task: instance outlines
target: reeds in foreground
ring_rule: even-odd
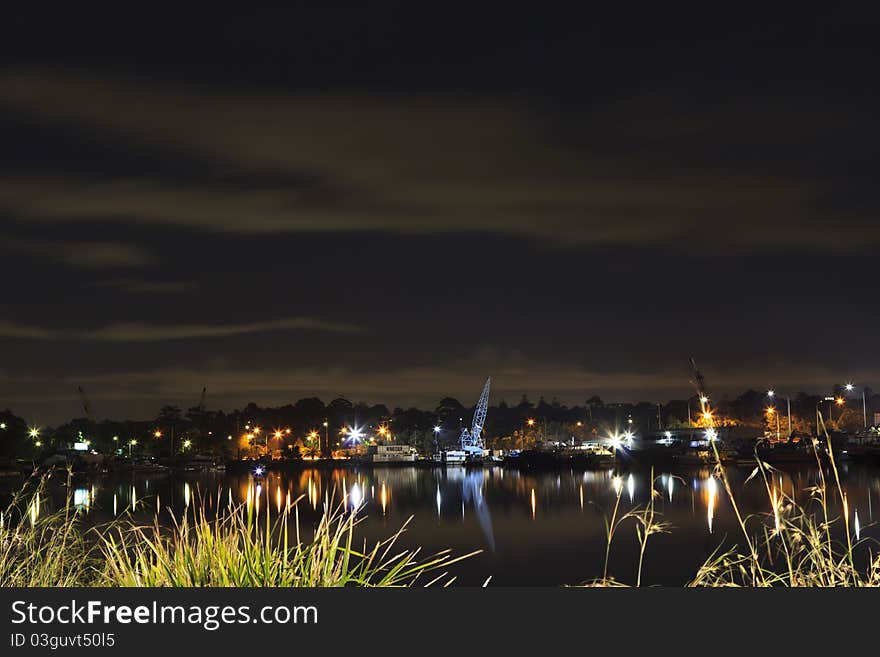
[[[213,520],[208,518],[203,506],[196,506],[193,517],[174,518],[170,531],[155,522],[152,526],[118,525],[101,533],[98,547],[104,564],[96,582],[101,585],[148,587],[174,586],[293,587],[396,587],[439,583],[449,585],[454,579],[443,569],[477,552],[454,558],[448,550],[419,561],[419,550],[396,550],[395,546],[409,521],[393,535],[370,548],[353,546],[355,529],[359,522],[356,511],[326,501],[322,518],[309,542],[302,541],[296,502],[286,505],[273,520],[268,513],[256,516],[252,505],[229,507],[226,513]]]
[[[746,481],[759,478],[763,481],[768,501],[768,512],[751,516],[743,516],[716,446],[712,443],[715,456],[714,477],[724,487],[736,518],[741,542],[726,550],[717,550],[698,569],[694,577],[686,586],[694,587],[880,587],[880,554],[869,551],[866,538],[853,540],[846,494],[840,478],[831,444],[820,415],[820,426],[826,438],[823,446],[814,438],[812,445],[820,477],[819,483],[810,489],[810,502],[805,506],[774,484],[774,468],[760,460]],[[635,519],[640,549],[635,586],[642,584],[642,565],[648,539],[652,534],[670,531],[669,525],[657,521],[654,509],[654,490],[649,504],[618,517],[621,487],[616,485],[617,497],[610,519],[606,521],[606,545],[605,566],[602,578],[587,582],[584,586],[625,586],[608,574],[608,560],[613,539],[625,521]],[[832,516],[828,493],[835,488],[843,503],[842,517]],[[826,478],[822,459],[827,459],[830,466],[831,478]],[[856,549],[866,547],[860,567]]]
[[[46,479],[38,479],[25,485],[16,493],[8,506],[0,511],[0,587],[57,587],[78,586],[88,579],[88,573],[93,560],[92,551],[85,540],[76,516],[76,510],[69,496],[63,508],[53,513],[40,513],[40,506],[44,498]]]
[[[274,518],[254,504],[230,505],[214,519],[209,516],[204,505],[196,505],[191,512],[173,520],[170,528],[160,524],[158,511],[151,525],[139,525],[129,515],[85,531],[79,512],[68,495],[64,508],[53,514],[42,514],[32,505],[39,505],[44,493],[45,479],[31,486],[26,485],[3,512],[0,521],[0,586],[87,586],[186,587],[211,586],[238,587],[396,587],[453,583],[447,567],[480,551],[456,557],[446,550],[421,560],[419,550],[397,549],[397,544],[409,521],[389,538],[359,549],[354,545],[359,509],[325,501],[324,511],[309,541],[302,540],[297,502],[288,502]]]

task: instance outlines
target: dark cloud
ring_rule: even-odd
[[[6,105],[56,121],[97,130],[137,151],[143,144],[164,148],[168,157],[210,162],[229,173],[222,183],[177,176],[109,176],[99,184],[75,175],[7,176],[0,178],[0,202],[15,215],[48,222],[80,221],[83,217],[106,222],[132,221],[226,232],[388,231],[405,233],[498,232],[565,244],[663,245],[688,248],[695,239],[720,252],[778,248],[863,250],[880,242],[880,230],[871,219],[875,207],[837,209],[832,217],[838,230],[828,232],[829,213],[816,213],[823,200],[838,193],[838,181],[802,169],[759,171],[706,150],[705,141],[729,153],[745,140],[776,152],[791,148],[797,139],[827,139],[826,130],[840,140],[852,131],[805,116],[794,120],[779,107],[734,107],[694,110],[672,117],[665,111],[643,123],[635,101],[592,112],[565,136],[555,134],[553,118],[524,105],[485,100],[454,102],[447,98],[268,94],[254,95],[188,92],[113,80],[19,72],[3,77]],[[616,152],[607,152],[610,138],[616,138]],[[679,149],[681,155],[669,163],[669,151]]]
[[[73,331],[61,329],[51,329],[4,321],[0,322],[0,337],[63,341],[134,342],[147,342],[204,338],[218,338],[278,331],[305,330],[317,331],[348,332],[358,330],[354,325],[324,321],[316,318],[302,317],[232,324],[161,324],[137,322],[123,323],[116,323],[87,330]]]
[[[120,289],[132,293],[155,294],[181,294],[196,291],[199,286],[193,281],[170,281],[150,280],[128,279],[112,279],[108,280],[97,281],[97,285]]]
[[[0,401],[57,419],[76,413],[75,385],[86,384],[109,414],[152,414],[159,403],[193,398],[207,384],[217,405],[283,402],[304,394],[345,394],[387,404],[431,404],[447,393],[469,400],[489,373],[500,397],[555,395],[571,403],[596,393],[611,399],[665,399],[689,394],[687,357],[696,354],[715,391],[766,385],[823,389],[849,377],[868,384],[880,377],[875,351],[878,311],[874,256],[880,237],[876,188],[880,97],[872,84],[878,58],[868,46],[877,25],[843,9],[824,10],[821,16],[766,9],[758,23],[744,12],[671,14],[668,7],[639,14],[546,12],[469,8],[466,21],[458,11],[373,3],[362,9],[281,9],[209,14],[180,7],[172,20],[157,11],[117,28],[112,11],[83,21],[80,8],[59,11],[52,22],[14,12],[0,26],[3,53],[0,180],[2,361]]]

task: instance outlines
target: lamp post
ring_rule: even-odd
[[[785,397],[787,404],[788,435],[789,439],[791,439],[792,431],[791,400],[790,396],[786,394]],[[776,393],[773,389],[767,391],[767,397],[774,398]]]
[[[329,446],[330,448],[329,441],[328,430],[329,424],[326,418],[323,423],[325,438],[324,442],[326,447],[321,450],[322,456],[326,456],[325,448],[329,453]]]
[[[866,396],[865,387],[862,385],[862,393],[861,393],[863,405],[863,417],[864,427],[867,431],[868,425],[867,417]],[[855,388],[854,384],[850,382],[845,385],[845,390],[848,392],[852,392]]]
[[[778,443],[780,440],[780,427],[779,414],[774,407],[770,406],[767,410],[768,414],[775,416],[776,424],[776,437]]]

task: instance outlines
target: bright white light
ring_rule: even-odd
[[[717,438],[717,432],[715,429],[711,428],[707,430],[705,434],[707,439],[711,442],[715,441]]]
[[[88,509],[90,505],[90,499],[89,490],[85,488],[78,488],[74,490],[73,501],[76,508]]]
[[[775,391],[771,389],[772,390],[768,390],[767,395],[770,397],[774,397],[775,393]]]
[[[612,449],[616,450],[620,448],[621,444],[621,437],[617,434],[616,434],[609,437],[610,444]]]
[[[708,402],[708,397],[704,395],[703,394],[700,398],[700,402],[704,404]]]
[[[667,439],[671,439],[672,437],[672,433],[671,431],[667,431],[665,432],[665,436]]]
[[[357,509],[360,505],[362,501],[362,493],[359,485],[356,482],[351,489],[350,496],[351,504],[353,509]]]
[[[845,389],[850,392],[853,391],[854,387],[855,386],[851,383],[847,383],[845,386]]]
[[[349,429],[348,435],[347,437],[353,442],[360,442],[363,436],[363,430],[358,427],[354,427]]]
[[[440,433],[441,429],[441,427],[439,426],[435,426],[433,429],[434,433]]]
[[[714,511],[717,494],[717,484],[714,477],[710,476],[707,481],[708,494],[707,513],[707,517],[709,532],[712,533],[713,529]]]
[[[261,476],[264,472],[264,468],[261,466],[257,466],[254,470],[254,474],[258,476]]]

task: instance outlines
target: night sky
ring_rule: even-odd
[[[694,354],[712,389],[733,394],[752,386],[820,391],[846,379],[878,387],[878,168],[880,100],[875,20],[836,9],[814,16],[762,10],[761,17],[711,6],[705,14],[563,12],[539,5],[520,11],[510,4],[483,9],[451,3],[410,3],[354,9],[324,8],[235,12],[144,9],[86,15],[80,7],[6,14],[0,24],[0,404],[44,425],[82,414],[75,387],[85,386],[97,417],[151,417],[163,403],[192,406],[207,385],[209,409],[278,404],[311,395],[432,408],[447,393],[472,405],[487,375],[494,377],[493,401],[517,402],[522,392],[577,404],[595,393],[609,401],[679,399],[691,393],[687,358]]]

